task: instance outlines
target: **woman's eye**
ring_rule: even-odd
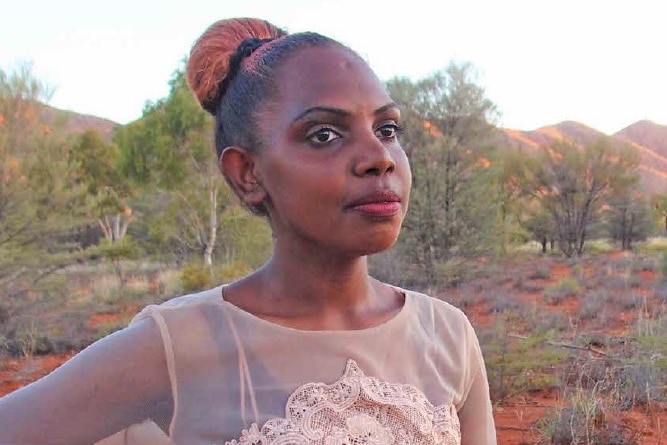
[[[342,136],[337,132],[332,129],[328,128],[322,128],[312,133],[307,137],[310,142],[314,143],[319,145],[328,143],[334,141]]]
[[[384,139],[396,139],[400,131],[400,127],[395,124],[387,124],[380,127],[376,130],[376,134],[379,138]]]

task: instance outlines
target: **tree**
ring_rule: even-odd
[[[503,255],[507,253],[510,244],[520,241],[526,242],[527,236],[523,222],[526,199],[519,182],[523,165],[522,153],[511,150],[498,150],[489,161],[490,175],[490,180],[492,187],[492,193],[489,198],[493,200],[490,209],[497,209],[498,254]]]
[[[539,209],[528,217],[524,223],[524,225],[531,235],[534,240],[540,243],[543,255],[547,253],[548,244],[553,252],[554,244],[554,236],[555,230],[553,224],[553,220],[551,215],[543,209]]]
[[[167,97],[145,107],[142,118],[118,132],[115,139],[121,150],[120,169],[129,178],[159,199],[152,200],[157,204],[154,208],[160,215],[156,219],[160,227],[148,229],[158,235],[166,242],[177,243],[184,252],[194,251],[202,254],[204,265],[211,267],[220,229],[219,215],[230,203],[230,195],[219,172],[212,154],[212,120],[200,107],[190,92],[186,82],[183,69],[178,69],[170,81],[170,91]],[[145,204],[151,200],[142,200]]]
[[[660,195],[656,195],[652,197],[651,202],[658,225],[660,227],[663,234],[667,234],[667,195],[662,194]]]
[[[568,257],[582,254],[590,225],[598,215],[605,198],[612,192],[618,193],[637,182],[638,154],[629,146],[612,146],[608,140],[603,139],[594,143],[578,146],[571,142],[557,141],[545,147],[538,157],[526,161],[522,181],[525,191],[537,199],[543,208],[551,217],[555,234],[560,250]]]
[[[32,288],[53,272],[72,262],[76,256],[76,248],[61,241],[75,222],[71,212],[74,204],[74,197],[68,181],[66,155],[68,147],[65,141],[40,121],[41,104],[50,98],[50,89],[32,75],[30,65],[24,65],[8,74],[0,69],[0,292],[5,296],[20,295]]]
[[[496,211],[489,205],[492,172],[489,168],[490,141],[495,131],[493,123],[497,115],[495,105],[485,97],[484,89],[475,83],[472,65],[451,63],[446,69],[416,83],[400,78],[387,82],[390,94],[403,110],[403,125],[405,129],[401,142],[410,159],[413,171],[413,186],[411,198],[411,208],[404,225],[404,233],[399,247],[420,265],[428,282],[435,282],[442,265],[456,257],[472,256],[489,250],[494,233],[495,218],[488,216]]]
[[[620,242],[622,249],[627,250],[631,250],[633,242],[645,240],[653,229],[653,223],[652,219],[651,208],[647,200],[637,188],[625,190],[609,198],[606,206],[603,206],[605,225],[611,239]]]
[[[130,186],[127,181],[119,172],[116,167],[119,155],[116,145],[106,143],[95,130],[88,130],[76,137],[68,157],[74,183],[81,185],[79,200],[79,211],[86,215],[94,218],[102,232],[104,237],[104,241],[101,247],[101,253],[112,261],[120,288],[124,286],[124,279],[121,260],[133,257],[136,249],[131,239],[126,236],[129,225],[133,217],[133,209],[126,203],[131,194]]]

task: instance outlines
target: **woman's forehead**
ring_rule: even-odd
[[[336,45],[320,45],[300,49],[278,70],[275,85],[278,91],[276,97],[283,112],[294,117],[306,109],[318,106],[325,106],[353,110],[359,108],[376,109],[390,101],[384,86],[367,64],[357,55],[345,47]]]

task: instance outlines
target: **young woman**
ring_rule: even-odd
[[[274,254],[262,268],[236,282],[146,308],[129,326],[86,349],[49,376],[0,400],[0,444],[90,444],[112,435],[102,443],[247,444],[495,444],[495,433],[484,365],[475,333],[464,314],[445,302],[380,282],[368,276],[367,256],[394,245],[408,206],[411,178],[409,164],[399,142],[400,112],[366,62],[342,44],[312,32],[289,35],[267,22],[255,19],[231,19],[214,23],[194,45],[188,64],[188,81],[203,107],[216,117],[216,146],[221,172],[246,207],[268,219],[274,235]]]

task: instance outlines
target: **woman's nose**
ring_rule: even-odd
[[[396,162],[389,149],[386,145],[373,134],[372,139],[364,141],[359,148],[360,153],[354,168],[355,174],[359,176],[379,176],[394,171],[396,167]]]

